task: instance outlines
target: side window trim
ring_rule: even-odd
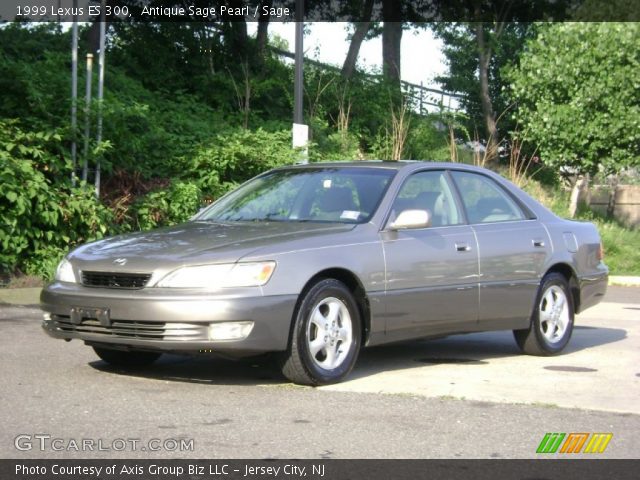
[[[469,218],[465,207],[462,198],[461,193],[458,188],[458,186],[451,173],[453,171],[447,168],[446,173],[446,177],[452,191],[458,211],[462,221],[461,224],[470,225]]]

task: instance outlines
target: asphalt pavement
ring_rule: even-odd
[[[537,447],[547,432],[608,432],[614,434],[602,458],[636,458],[640,437],[640,365],[638,361],[640,306],[640,289],[611,287],[605,302],[577,317],[576,328],[566,355],[544,359],[519,355],[509,332],[483,333],[364,350],[352,376],[342,384],[317,389],[287,384],[268,359],[238,362],[217,359],[165,356],[151,368],[128,372],[107,366],[79,341],[65,342],[48,338],[40,329],[41,312],[33,306],[0,305],[0,361],[2,365],[0,458],[515,458],[537,458]]]
[[[640,288],[610,287],[604,302],[576,316],[574,332],[568,346],[560,356],[542,357],[522,355],[516,345],[511,331],[487,332],[470,335],[451,336],[440,340],[414,342],[365,351],[361,357],[356,373],[350,382],[324,388],[342,391],[413,394],[428,397],[446,396],[483,401],[533,404],[640,414]]]

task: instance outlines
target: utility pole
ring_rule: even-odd
[[[85,183],[87,181],[88,169],[89,145],[90,125],[90,113],[91,105],[92,83],[93,54],[87,52],[86,59],[86,83],[85,106],[84,148],[83,155],[84,157],[83,162],[82,179]]]
[[[308,126],[304,124],[303,113],[303,69],[304,53],[303,48],[304,26],[304,0],[296,0],[296,8],[295,59],[294,98],[293,131],[292,129],[293,145],[294,148],[303,148],[301,163],[308,163]]]
[[[73,0],[73,6],[72,41],[72,71],[71,100],[71,134],[72,138],[71,149],[71,154],[73,169],[71,175],[72,186],[76,186],[77,152],[77,90],[78,74],[77,70],[78,64],[78,25],[76,11],[77,13],[77,0]]]
[[[96,144],[99,149],[102,139],[102,111],[103,93],[105,62],[105,47],[106,25],[106,0],[102,0],[101,3],[100,26],[100,39],[98,85],[98,110],[97,127]],[[95,192],[96,198],[99,198],[100,192],[101,170],[101,164],[100,160],[101,154],[99,154],[96,159],[95,182]]]

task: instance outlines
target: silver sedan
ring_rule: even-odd
[[[603,262],[601,240],[593,224],[561,219],[502,177],[487,170],[459,164],[408,162],[358,162],[303,165],[276,169],[257,176],[181,225],[104,239],[75,248],[59,265],[54,281],[42,291],[43,329],[54,338],[83,340],[106,362],[123,366],[138,366],[154,362],[163,352],[216,354],[237,357],[275,351],[284,375],[295,383],[318,385],[340,381],[352,370],[361,347],[412,339],[491,330],[513,329],[517,344],[527,354],[552,355],[562,351],[571,338],[575,314],[599,302],[606,291],[608,271]]]

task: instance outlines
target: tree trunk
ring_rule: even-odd
[[[258,20],[258,24],[256,36],[257,50],[258,58],[261,63],[264,58],[266,52],[266,48],[268,41],[268,30],[270,18],[269,14],[263,15],[262,9]],[[266,0],[261,3],[261,6],[270,6],[272,1]]]
[[[608,199],[607,212],[607,217],[614,218],[615,211],[616,205],[616,199],[619,182],[619,179],[617,175],[615,175],[611,183],[611,188]]]
[[[247,24],[244,17],[240,17],[231,19],[224,21],[223,30],[224,41],[228,48],[228,52],[232,55],[234,65],[248,62],[248,53],[249,55]],[[228,0],[228,5],[233,8],[240,8],[244,6],[244,0]]]
[[[96,56],[98,55],[99,48],[100,42],[100,20],[96,19],[91,25],[87,33],[87,45],[88,51]],[[105,30],[108,30],[108,21],[105,26]]]
[[[400,93],[401,68],[401,48],[402,28],[403,24],[401,23],[402,15],[402,2],[398,0],[383,0],[382,5],[382,11],[384,19],[382,37],[382,47],[383,73],[389,82],[397,86],[397,92]]]
[[[98,54],[100,42],[100,19],[98,16],[93,22],[87,33],[87,44],[88,52],[92,53],[96,56]],[[107,0],[106,4],[113,10],[113,8],[120,5],[119,0]],[[108,20],[105,25],[105,31],[108,32],[109,26]]]
[[[491,48],[487,46],[484,34],[484,23],[480,22],[476,24],[476,35],[479,57],[480,98],[486,130],[487,137],[487,142],[485,162],[490,164],[498,161],[498,145],[499,141],[496,121],[489,90],[489,67],[492,53]]]
[[[583,199],[585,190],[588,189],[589,181],[589,175],[585,174],[578,177],[575,183],[571,193],[569,209],[569,214],[570,218],[574,218],[577,212],[582,199]]]
[[[230,34],[230,42],[229,42],[231,53],[235,56],[240,57],[244,63],[247,59],[248,49],[248,36],[246,20],[242,19],[242,20],[230,22],[229,28]]]
[[[401,50],[402,22],[387,22],[385,21],[383,25],[382,43],[383,57],[383,73],[388,80],[399,87],[401,78]]]
[[[362,11],[362,22],[355,23],[356,27],[350,43],[349,49],[342,68],[342,76],[346,79],[350,79],[354,73],[360,48],[371,26],[371,18],[374,4],[374,0],[365,0]]]

